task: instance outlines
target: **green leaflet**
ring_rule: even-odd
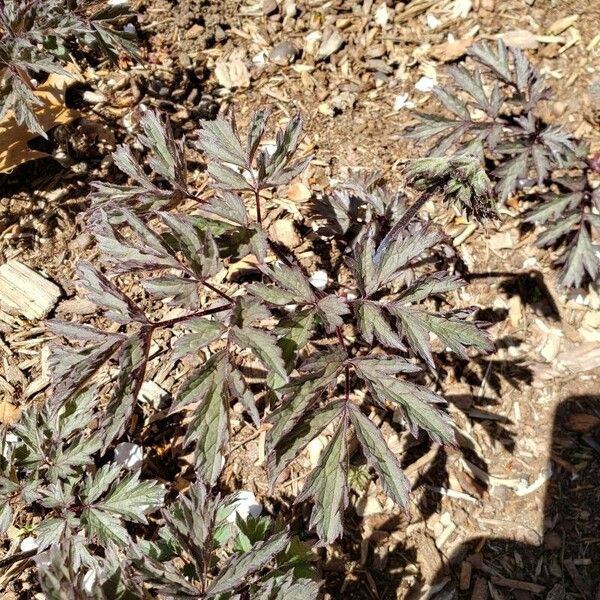
[[[345,417],[321,455],[319,462],[308,478],[301,493],[296,499],[296,503],[304,501],[310,497],[315,501],[311,514],[310,523],[311,528],[315,527],[321,544],[325,545],[333,543],[343,532],[342,519],[344,511],[348,503],[347,479],[348,463],[346,435],[347,431]]]
[[[175,412],[193,402],[198,404],[194,411],[184,441],[185,445],[195,442],[195,457],[196,465],[201,475],[211,484],[215,483],[222,469],[225,460],[224,455],[229,440],[226,378],[229,372],[229,366],[226,354],[222,352],[215,355],[188,379],[170,412]]]
[[[390,324],[387,320],[380,305],[373,302],[365,301],[356,303],[354,308],[357,320],[358,327],[365,341],[371,345],[376,338],[383,346],[399,349],[406,349],[400,338],[393,330]]]
[[[328,386],[335,381],[342,367],[342,357],[337,353],[323,353],[315,364],[310,365],[310,371],[291,380],[289,384],[279,390],[283,401],[283,405],[270,415],[269,420],[273,425],[268,434],[267,443],[269,448],[274,448],[280,441],[294,426],[310,406],[315,403]]]
[[[378,369],[376,364],[372,365],[367,361],[353,361],[358,376],[366,382],[373,396],[385,408],[387,401],[392,402],[401,407],[406,418],[411,432],[416,436],[419,427],[427,432],[433,440],[442,443],[454,443],[454,433],[449,416],[433,406],[437,404],[444,403],[444,399],[424,387],[413,384],[395,377],[388,373],[383,373]]]
[[[272,536],[266,540],[254,544],[248,552],[237,556],[227,564],[210,586],[207,591],[207,597],[212,598],[217,595],[234,589],[250,575],[266,566],[275,556],[284,550],[289,543],[290,539],[288,531],[286,530]]]
[[[324,408],[317,408],[310,414],[303,417],[287,435],[283,437],[270,453],[268,463],[269,477],[272,486],[281,473],[306,447],[308,443],[318,436],[330,423],[340,417],[344,406],[342,402],[335,402]]]
[[[140,389],[143,383],[145,375],[151,339],[151,330],[142,328],[138,335],[132,335],[121,348],[119,359],[119,376],[106,410],[103,421],[104,429],[104,450],[117,437],[122,434],[133,413]]]
[[[173,355],[174,359],[180,359],[189,354],[197,353],[200,350],[220,338],[227,330],[226,326],[219,322],[205,317],[198,317],[185,322],[185,328],[191,330],[176,338],[173,347]]]
[[[410,490],[410,483],[402,470],[399,459],[391,451],[379,429],[357,407],[351,404],[349,412],[350,418],[368,464],[375,470],[379,477],[384,491],[399,505],[408,511],[408,498]]]
[[[276,389],[280,387],[287,382],[288,378],[280,347],[278,346],[274,337],[265,331],[253,327],[245,326],[232,328],[230,334],[233,341],[242,348],[250,348],[267,369],[267,383],[271,388]]]
[[[282,349],[282,354],[287,370],[291,371],[295,363],[298,351],[304,347],[310,339],[314,332],[315,322],[315,312],[311,309],[305,309],[294,313],[280,320],[276,331],[278,338],[277,344]]]

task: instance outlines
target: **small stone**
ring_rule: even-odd
[[[435,81],[428,77],[424,76],[419,79],[415,85],[415,89],[421,92],[431,92],[435,85]]]
[[[84,574],[82,582],[83,588],[86,593],[91,594],[93,593],[96,581],[96,572],[94,569],[90,569]]]
[[[346,91],[344,91],[337,95],[332,98],[330,102],[334,109],[338,110],[340,112],[353,108],[356,102],[356,94]]]
[[[334,110],[331,105],[326,102],[321,102],[318,106],[318,111],[322,114],[329,117],[333,117],[334,115]]]
[[[283,41],[273,47],[269,55],[269,60],[274,63],[281,66],[286,66],[294,62],[297,54],[297,47],[290,41]]]
[[[394,111],[399,111],[404,108],[410,109],[414,108],[414,103],[409,98],[408,94],[400,94],[395,98],[393,107]]]
[[[495,0],[481,0],[480,4],[480,8],[488,11],[493,12],[495,8]]]
[[[376,10],[374,19],[376,24],[382,28],[386,26],[389,20],[390,13],[389,9],[385,3],[382,3]]]
[[[313,31],[305,36],[304,41],[305,39],[304,49],[305,53],[312,56],[316,55],[322,39],[322,33],[319,31]]]
[[[318,463],[323,450],[327,444],[327,440],[322,434],[308,443],[307,447],[307,451],[308,457],[310,464],[313,468],[317,466]]]
[[[498,485],[490,487],[490,494],[491,496],[500,500],[505,501],[511,496],[511,489],[504,485]]]
[[[436,29],[442,24],[440,20],[432,14],[431,13],[427,13],[426,19],[428,27],[433,30]]]
[[[326,272],[322,270],[318,270],[309,279],[310,283],[317,289],[322,290],[326,288],[328,281],[328,276]]]
[[[297,13],[297,5],[295,0],[284,0],[283,7],[283,13],[286,18],[290,19],[295,17]]]
[[[135,470],[141,468],[143,461],[143,448],[136,444],[126,442],[122,442],[115,447],[114,454],[114,458],[116,463],[130,470]]]
[[[28,536],[21,541],[20,546],[20,550],[23,552],[35,551],[38,547],[38,544],[36,540],[33,536]]]
[[[567,107],[567,105],[565,102],[557,101],[555,102],[554,102],[552,107],[552,111],[554,115],[558,117],[563,116],[566,111]]]
[[[262,506],[258,503],[254,493],[250,491],[243,490],[236,493],[229,507],[233,508],[232,512],[226,518],[227,522],[231,523],[235,523],[238,515],[243,520],[247,519],[249,516],[255,518],[259,517],[262,511]]]

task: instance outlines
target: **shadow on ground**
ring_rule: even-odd
[[[450,578],[446,585],[427,596],[439,600],[455,598],[524,600],[536,597],[558,600],[570,598],[598,599],[600,593],[600,396],[574,396],[565,400],[559,405],[554,418],[551,455],[552,475],[547,486],[544,504],[544,538],[535,544],[518,541],[519,533],[515,526],[515,539],[488,537],[476,538],[464,544],[450,558],[446,569],[439,573],[438,583]],[[422,597],[417,589],[409,597]]]

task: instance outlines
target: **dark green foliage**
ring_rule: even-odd
[[[471,157],[494,162],[496,166],[491,173],[497,195],[502,202],[517,192],[537,186],[546,190],[535,199],[537,205],[527,213],[524,220],[545,227],[538,239],[538,246],[558,248],[561,254],[557,262],[562,266],[559,281],[565,287],[579,287],[586,281],[596,281],[600,273],[600,259],[597,254],[598,222],[598,190],[592,185],[593,161],[584,159],[586,148],[584,144],[576,140],[561,126],[548,124],[539,115],[539,104],[550,97],[550,90],[521,50],[507,48],[501,40],[494,47],[485,42],[474,44],[468,53],[475,66],[471,68],[461,65],[448,68],[449,83],[434,88],[434,94],[448,115],[417,113],[420,123],[407,132],[408,137],[421,141],[430,138],[436,140],[430,151],[432,158],[418,159],[409,169],[417,187],[424,187],[436,181],[441,185],[449,173],[455,180],[446,187],[446,197],[471,195],[487,188],[484,173],[465,177]],[[466,206],[476,212],[467,199]],[[450,154],[450,159],[440,159]]]
[[[535,182],[544,183],[552,170],[569,165],[577,148],[574,140],[562,127],[546,124],[536,113],[537,104],[549,97],[550,90],[521,50],[507,48],[500,39],[495,47],[485,42],[474,44],[467,52],[476,65],[471,69],[461,64],[446,69],[450,80],[447,85],[434,87],[434,94],[442,106],[450,115],[416,113],[420,123],[407,132],[408,137],[421,141],[430,137],[436,141],[429,152],[437,157],[450,153],[475,156],[481,159],[490,158],[498,162],[494,173],[496,193],[502,202],[518,189]]]
[[[233,524],[226,517],[231,514],[237,500],[235,495],[225,498],[213,497],[202,484],[191,486],[188,494],[179,498],[168,511],[163,511],[166,526],[159,534],[162,540],[167,540],[172,550],[168,559],[155,543],[144,543],[131,550],[133,568],[140,573],[147,585],[168,598],[201,598],[212,599],[241,598],[242,592],[253,598],[278,598],[290,588],[296,590],[298,600],[312,600],[317,598],[319,585],[313,578],[313,572],[310,564],[311,556],[306,547],[270,519],[249,517],[244,520],[238,514]],[[180,560],[172,562],[178,556]]]
[[[77,556],[74,564],[53,567],[41,580],[49,595],[66,587],[80,593],[81,565],[95,569],[99,591],[110,580],[135,598],[143,585],[165,597],[311,599],[319,593],[304,549],[283,529],[267,520],[238,521],[236,538],[231,540],[219,512],[228,503],[212,494],[230,454],[231,407],[239,402],[249,423],[267,430],[268,469],[272,485],[315,437],[323,435],[327,445],[296,501],[310,498],[314,503],[310,522],[325,545],[343,534],[343,513],[349,501],[353,438],[387,494],[406,511],[410,486],[395,455],[375,423],[375,416],[396,409],[413,435],[424,429],[435,442],[454,444],[454,431],[440,395],[427,387],[428,371],[435,372],[435,353],[451,350],[462,358],[494,348],[480,323],[469,319],[471,309],[439,311],[440,300],[465,284],[458,276],[432,269],[431,260],[442,261],[448,252],[443,234],[416,216],[425,199],[441,196],[460,209],[483,217],[491,211],[489,184],[478,162],[470,158],[417,160],[408,177],[421,194],[413,205],[383,184],[377,175],[359,178],[315,201],[311,209],[325,239],[342,247],[346,284],[316,288],[303,265],[270,240],[262,221],[263,190],[276,191],[304,169],[311,157],[297,158],[303,120],[296,116],[276,136],[275,150],[268,152],[261,143],[269,113],[260,110],[251,117],[248,136],[242,139],[232,116],[202,123],[196,142],[207,158],[215,195],[199,199],[187,182],[184,143],[175,141],[168,121],[150,110],[140,116],[141,143],[147,153],[147,162],[123,145],[114,153],[115,163],[131,178],[131,186],[96,185],[87,219],[99,250],[100,269],[84,262],[78,266],[81,291],[97,308],[98,327],[55,319],[47,327],[67,344],[52,343],[49,363],[53,392],[43,409],[29,411],[15,431],[19,441],[1,484],[8,507],[0,515],[3,529],[13,521],[11,507],[23,502],[42,517],[35,534],[40,551],[55,543]],[[196,365],[173,389],[173,397],[158,418],[168,417],[186,427],[181,446],[191,454],[197,483],[162,513],[157,539],[135,539],[130,523],[146,524],[146,514],[162,505],[165,492],[158,483],[125,471],[111,460],[114,443],[135,434],[137,405],[157,333],[167,331],[172,339],[160,360],[176,368],[180,361],[194,360]],[[251,256],[256,268],[250,281],[242,278],[232,294],[217,276],[233,262]],[[120,286],[122,275],[140,284],[125,295]],[[260,424],[264,404],[269,407],[267,421]],[[250,380],[245,366],[251,361],[255,378]],[[258,380],[261,402],[254,401]],[[124,558],[124,547],[135,548]]]
[[[40,408],[30,407],[14,430],[17,442],[9,446],[8,463],[0,478],[0,492],[3,509],[2,530],[6,530],[12,521],[14,507],[26,507],[43,517],[35,532],[38,550],[42,551],[53,545],[68,542],[74,550],[77,559],[72,567],[76,570],[81,563],[91,566],[96,565],[95,548],[110,542],[124,547],[132,542],[126,523],[147,523],[146,514],[161,507],[165,491],[156,481],[140,480],[139,473],[127,474],[118,464],[108,463],[94,471],[95,457],[102,445],[102,436],[89,430],[97,405],[97,389],[92,387],[76,394],[59,409],[48,402]]]
[[[358,289],[358,298],[314,288],[302,268],[270,242],[261,226],[260,191],[287,183],[306,166],[308,158],[295,159],[303,121],[295,117],[277,136],[276,150],[269,154],[259,146],[268,114],[261,110],[252,117],[246,142],[242,141],[233,117],[202,123],[197,145],[208,156],[210,173],[215,179],[215,197],[201,206],[203,221],[176,211],[177,201],[192,196],[187,188],[182,145],[174,142],[170,126],[152,111],[142,116],[143,143],[150,152],[153,175],[148,177],[124,146],[115,153],[116,163],[141,185],[130,195],[117,195],[98,202],[91,218],[103,259],[114,274],[144,272],[144,287],[149,294],[189,311],[176,319],[153,323],[114,283],[87,265],[81,273],[88,295],[110,319],[136,326],[125,335],[108,335],[86,328],[85,350],[56,352],[52,363],[55,376],[55,402],[62,403],[117,353],[120,373],[103,420],[105,446],[122,433],[132,413],[144,373],[151,336],[158,328],[185,328],[175,343],[173,360],[212,347],[211,357],[187,378],[170,408],[172,414],[193,407],[184,443],[194,449],[196,470],[201,479],[214,486],[228,455],[231,402],[240,401],[255,424],[260,420],[250,387],[239,367],[239,352],[250,351],[265,370],[264,383],[274,403],[268,440],[272,482],[312,439],[326,430],[333,435],[299,499],[312,497],[316,504],[311,521],[325,544],[342,534],[342,515],[348,499],[347,476],[350,436],[356,435],[366,457],[391,497],[406,508],[408,487],[401,474],[400,464],[355,398],[354,390],[366,387],[368,400],[380,411],[394,405],[402,410],[413,434],[423,427],[437,441],[452,443],[453,435],[439,395],[405,378],[421,369],[409,357],[419,357],[433,370],[432,334],[463,358],[470,347],[485,353],[493,347],[477,323],[464,320],[468,312],[435,313],[430,298],[462,286],[460,279],[441,272],[414,277],[420,261],[444,241],[441,233],[414,218],[404,199],[381,185],[377,176],[354,181],[313,206],[330,224],[328,231],[341,234],[347,245],[348,266]],[[427,194],[440,192],[461,207],[481,215],[489,211],[489,182],[475,161],[464,158],[414,163],[410,176]],[[244,293],[231,298],[210,281],[231,257],[255,255],[262,281],[246,285]],[[340,345],[335,351],[317,351],[311,343],[331,334],[336,336]],[[157,201],[156,177],[169,182],[173,191],[167,202]],[[364,211],[365,221],[349,235],[353,209]],[[354,328],[358,337],[352,345],[344,339],[347,325]],[[256,206],[255,223],[246,209],[248,198]],[[382,348],[376,359],[367,359],[369,348]],[[273,265],[265,260],[270,250],[279,258]],[[213,298],[201,306],[199,290]],[[236,194],[249,192],[247,200]]]
[[[560,260],[563,265],[560,275],[560,283],[566,287],[579,287],[584,280],[596,281],[600,273],[600,257],[597,242],[600,231],[600,218],[598,214],[600,207],[600,188],[592,188],[590,181],[590,171],[585,167],[579,176],[568,176],[556,178],[554,182],[554,191],[542,195],[542,202],[526,215],[526,221],[544,226],[544,230],[538,237],[537,244],[542,247],[553,246],[560,247],[564,253]]]

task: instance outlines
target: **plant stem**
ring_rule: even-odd
[[[281,249],[277,243],[268,238],[267,240],[269,245],[271,249],[282,262],[287,266],[291,268],[293,267],[293,264],[289,258],[285,254]]]
[[[262,224],[261,206],[260,199],[260,192],[258,188],[259,187],[255,187],[254,192],[255,195],[256,213],[257,224]]]
[[[429,199],[432,198],[434,194],[430,192],[425,192],[409,207],[408,207],[399,220],[386,235],[382,241],[380,246],[384,247],[400,233],[410,222]]]

